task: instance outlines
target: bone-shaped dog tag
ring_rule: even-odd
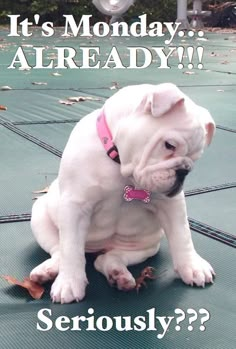
[[[141,201],[145,203],[149,203],[150,201],[150,191],[146,190],[138,189],[136,189],[132,186],[128,186],[130,185],[126,186],[125,185],[124,192],[123,198],[124,196],[125,201],[129,202],[133,200],[137,200]]]

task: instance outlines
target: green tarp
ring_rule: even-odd
[[[32,46],[47,46],[48,50],[44,61],[46,65],[55,45],[77,47],[81,45],[100,46],[105,58],[112,45],[116,45],[124,60],[128,60],[126,46],[139,45],[145,47],[163,45],[163,40],[147,38],[137,39],[115,38],[61,38],[59,30],[53,38],[42,38],[37,30],[31,38],[8,38],[6,30],[1,30],[0,37],[0,104],[8,107],[7,111],[0,111],[0,155],[1,163],[0,186],[0,275],[13,275],[22,280],[33,268],[48,257],[38,246],[31,233],[29,218],[35,190],[43,188],[56,177],[61,154],[74,124],[92,110],[100,107],[106,99],[116,91],[110,88],[116,83],[121,87],[137,83],[158,83],[170,81],[177,84],[193,99],[210,110],[218,126],[216,135],[211,146],[198,163],[186,183],[186,195],[195,189],[196,195],[187,196],[188,211],[189,217],[202,223],[200,231],[209,235],[202,236],[196,228],[192,230],[193,238],[197,251],[214,265],[217,275],[215,283],[202,289],[188,287],[177,279],[173,271],[166,240],[162,245],[159,254],[142,264],[130,268],[136,277],[147,264],[156,267],[160,277],[152,281],[138,293],[134,292],[125,293],[110,287],[103,276],[95,271],[93,265],[94,256],[88,255],[87,266],[89,284],[86,297],[81,303],[65,305],[52,304],[49,297],[50,284],[46,284],[46,291],[42,299],[38,301],[32,299],[27,292],[0,279],[0,349],[36,348],[109,349],[113,348],[132,349],[234,349],[236,341],[235,331],[236,317],[235,294],[236,279],[235,272],[235,248],[226,245],[226,237],[235,237],[236,133],[236,85],[235,34],[223,34],[205,33],[205,41],[187,38],[185,42],[178,38],[171,45],[202,45],[204,49],[204,70],[192,69],[190,74],[187,68],[179,70],[177,54],[170,58],[170,69],[158,69],[155,64],[145,69],[99,69],[77,70],[69,69],[59,70],[47,69],[23,71],[7,69],[19,45],[23,45],[31,63],[34,59]],[[61,316],[66,317],[63,327],[70,327],[65,331],[58,330],[54,322],[49,331],[40,331],[36,326],[46,326],[38,320],[38,312],[44,308],[52,310],[52,322]],[[96,329],[92,331],[87,330],[87,321],[82,322],[81,329],[72,331],[72,318],[77,316],[93,317]],[[97,97],[98,101],[87,101],[71,105],[63,105],[59,101],[77,95]],[[131,330],[123,331],[116,328],[115,316],[131,322]],[[134,328],[135,321],[142,316],[144,326]],[[164,334],[163,321],[170,324]],[[199,329],[206,318],[204,332]],[[1,90],[6,85],[13,89],[8,91]],[[191,332],[188,328],[189,324],[194,328]],[[38,85],[34,82],[44,82]]]

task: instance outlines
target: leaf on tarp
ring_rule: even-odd
[[[73,97],[69,97],[65,100],[59,100],[59,103],[67,105],[72,105],[79,102],[83,102],[87,100],[100,101],[101,99],[96,97],[86,96],[73,96],[75,97],[71,96]]]
[[[32,85],[47,85],[47,82],[32,82]]]
[[[119,89],[119,85],[118,82],[112,82],[112,86],[109,88],[112,90]]]
[[[32,193],[37,194],[44,194],[48,193],[49,189],[48,181],[47,180],[47,176],[45,176],[45,181],[46,185],[45,183],[46,186],[42,189],[33,191]],[[36,196],[38,197],[34,197],[33,200],[35,200],[39,198],[41,196]]]
[[[58,77],[63,75],[57,72],[53,73],[50,75],[54,76]]]
[[[22,66],[24,67],[19,67],[18,70],[21,71],[30,71],[31,69],[31,67],[26,67]]]
[[[7,109],[7,107],[3,105],[0,105],[0,110],[6,111]]]
[[[206,38],[197,38],[196,41],[208,41],[208,39]]]
[[[100,101],[101,99],[96,97],[84,96],[77,96],[75,97],[70,97],[69,96],[68,101],[75,102],[82,102],[87,100]]]
[[[40,190],[33,191],[34,194],[41,194],[48,193],[49,187],[50,186],[46,186],[46,187]]]
[[[20,46],[27,48],[32,48],[34,46],[31,44],[23,44]]]
[[[1,85],[0,90],[5,91],[11,90],[13,89],[9,86],[2,86]]]
[[[36,299],[40,299],[42,296],[45,290],[42,286],[34,282],[28,277],[24,278],[24,279],[22,282],[18,280],[11,276],[7,275],[2,275],[1,277],[7,281],[9,283],[13,285],[16,285],[21,287],[27,289],[32,298]]]
[[[190,75],[194,75],[196,73],[192,71],[186,71],[184,72],[183,73],[183,74]]]
[[[59,100],[59,103],[61,104],[68,105],[72,105],[76,103],[68,100]]]

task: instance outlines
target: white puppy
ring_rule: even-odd
[[[157,253],[163,233],[167,236],[175,270],[186,284],[202,286],[213,281],[214,272],[210,264],[199,256],[194,248],[187,218],[186,207],[182,185],[187,174],[193,167],[193,162],[200,157],[205,146],[209,145],[215,130],[214,121],[207,110],[197,105],[171,83],[156,85],[141,85],[125,87],[108,99],[102,109],[96,110],[84,118],[77,124],[72,132],[62,157],[58,178],[51,185],[48,193],[36,201],[33,207],[31,224],[33,232],[39,244],[51,257],[31,271],[31,279],[37,282],[43,282],[55,279],[51,291],[51,297],[54,302],[67,303],[83,299],[88,281],[85,272],[85,252],[101,252],[95,262],[95,268],[104,274],[110,284],[116,284],[119,289],[128,290],[135,287],[135,281],[127,266],[141,262]]]

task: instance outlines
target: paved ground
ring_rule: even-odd
[[[100,46],[104,60],[113,43],[117,46],[125,63],[128,59],[126,46],[143,46],[147,47],[163,45],[163,41],[154,39],[76,39],[70,38],[62,40],[59,33],[51,39],[40,38],[37,31],[31,38],[8,38],[6,30],[1,30],[0,37],[0,105],[7,106],[7,111],[0,111],[0,157],[1,161],[0,188],[0,275],[9,274],[21,279],[28,275],[32,268],[47,257],[34,241],[30,229],[29,218],[34,195],[33,191],[45,187],[57,174],[61,154],[71,131],[76,122],[90,111],[101,106],[105,99],[116,91],[110,88],[116,83],[120,87],[141,82],[156,83],[170,81],[175,83],[192,98],[210,110],[217,124],[217,133],[211,146],[197,165],[186,184],[188,211],[195,246],[200,253],[214,265],[217,275],[215,284],[202,289],[187,287],[174,277],[165,241],[159,254],[145,263],[131,269],[136,276],[145,265],[157,266],[159,272],[166,270],[164,274],[138,293],[123,293],[109,287],[103,277],[93,270],[93,256],[88,256],[88,273],[90,282],[86,299],[79,304],[63,305],[52,305],[49,298],[49,284],[41,301],[35,301],[22,290],[0,280],[0,337],[3,349],[26,348],[99,348],[152,349],[157,348],[190,349],[235,349],[235,285],[235,258],[236,232],[235,228],[236,164],[235,158],[236,150],[236,82],[236,33],[205,33],[203,41],[198,38],[174,39],[172,46],[195,47],[193,63],[197,64],[198,57],[196,51],[197,46],[204,46],[203,69],[178,69],[178,55],[174,54],[170,61],[171,69],[157,69],[158,61],[148,68],[140,70],[102,70],[78,70],[68,69],[56,71],[52,69],[30,70],[7,69],[19,45],[24,48],[30,64],[34,63],[33,46],[48,45],[44,59],[45,65],[52,57],[54,45],[77,47],[81,45]],[[89,316],[87,311],[91,306],[94,310],[96,319],[102,316],[129,316],[132,322],[136,316],[148,316],[147,310],[155,308],[157,317],[175,316],[162,340],[156,336],[164,332],[157,318],[155,330],[133,330],[121,332],[114,327],[108,331],[61,331],[54,328],[46,333],[36,330],[37,312],[43,308],[51,308],[54,319],[62,315],[70,317],[78,315]],[[100,99],[69,105],[62,104],[58,101],[77,95],[94,97]],[[181,324],[181,331],[176,331],[178,315],[173,312],[177,308],[182,309],[186,317]],[[200,308],[206,309],[210,315],[203,332],[199,329],[204,316],[199,313]],[[193,331],[187,330],[192,315],[186,312],[190,307],[197,312],[197,319],[192,323]],[[12,90],[2,91],[1,86],[10,86]],[[188,58],[183,57],[183,63],[187,66]]]

